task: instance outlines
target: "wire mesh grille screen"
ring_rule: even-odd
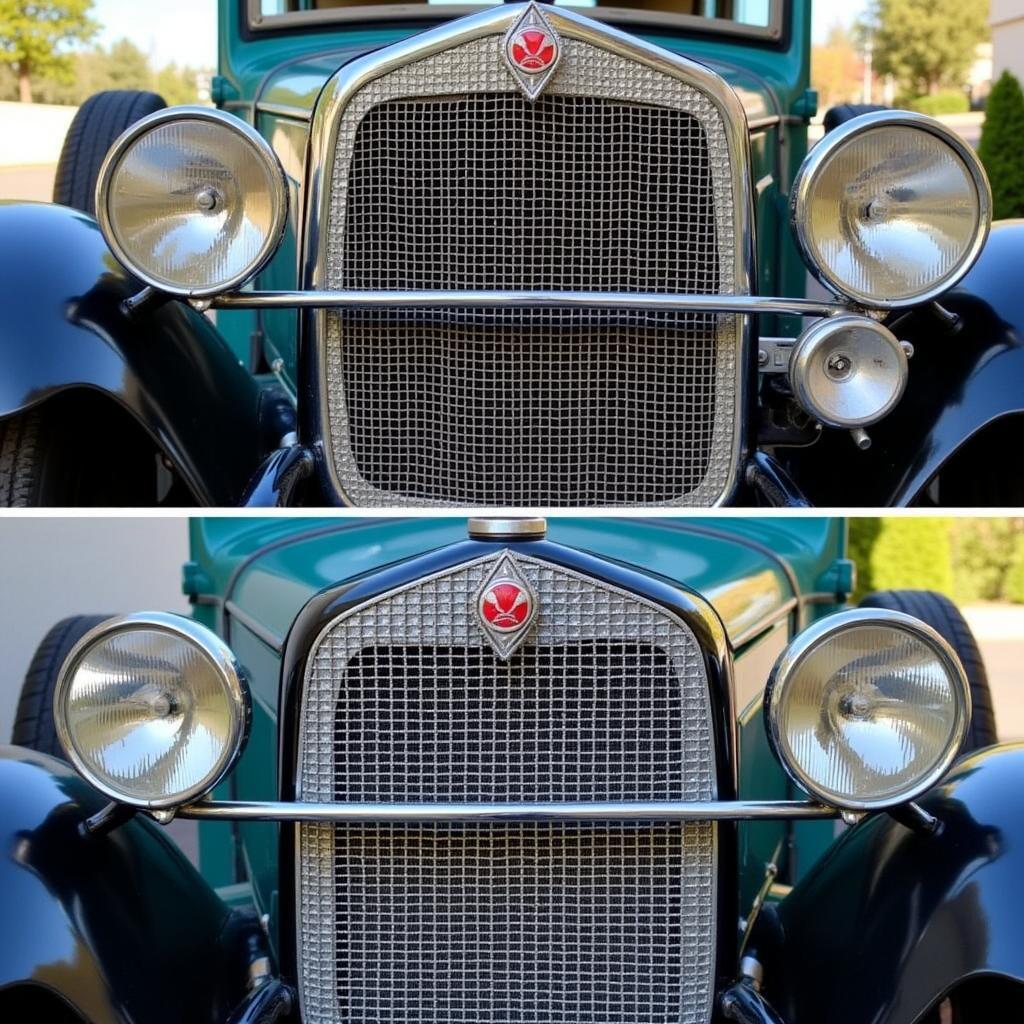
[[[384,75],[356,94],[342,116],[333,179],[328,235],[328,286],[343,289],[573,290],[726,293],[735,291],[731,175],[721,116],[707,97],[678,80],[577,40],[568,40],[565,60],[543,96],[532,104],[513,87],[495,36],[467,44]],[[735,455],[737,319],[706,314],[451,309],[437,311],[327,312],[326,370],[332,455],[340,486],[357,505],[532,505],[710,504],[725,490]]]
[[[712,823],[586,823],[303,825],[300,831],[298,893],[301,998],[306,1021],[326,1022],[587,1022],[705,1024],[710,1016],[715,934],[715,831]],[[539,596],[540,611],[530,640],[506,663],[496,657],[484,640],[472,609],[475,594],[497,561],[491,557],[421,582],[339,620],[324,634],[310,661],[301,710],[300,794],[304,800],[386,802],[644,799],[714,799],[716,791],[706,673],[692,633],[654,605],[561,568],[517,557],[516,565]]]

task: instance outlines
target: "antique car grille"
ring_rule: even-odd
[[[326,286],[333,289],[579,290],[672,293],[736,292],[733,177],[723,116],[710,97],[680,79],[578,39],[566,39],[560,67],[540,98],[531,103],[519,92],[502,58],[502,37],[496,34],[465,43],[382,74],[353,93],[341,113],[326,202]],[[709,505],[722,498],[736,469],[739,321],[730,315],[494,309],[325,313],[324,381],[330,462],[340,491],[356,505]]]
[[[716,826],[712,823],[606,822],[576,823],[305,824],[300,827],[297,880],[300,996],[304,1021],[314,1024],[512,1024],[518,1022],[573,1024],[707,1024],[711,1014],[716,922]],[[474,596],[498,561],[489,556],[393,592],[335,620],[320,637],[308,663],[300,713],[299,796],[309,801],[434,802],[715,799],[717,792],[707,676],[698,644],[688,627],[641,598],[558,566],[517,556],[514,563],[539,596],[540,612],[524,645],[505,662],[496,657],[475,618]]]

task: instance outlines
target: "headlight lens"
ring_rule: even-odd
[[[112,147],[99,174],[96,199],[97,217],[108,244],[125,267],[148,284],[177,296],[202,297],[236,287],[259,271],[279,245],[285,222],[286,195],[284,174],[274,153],[260,136],[237,118],[210,109],[185,107],[158,112],[132,126]]]
[[[201,795],[217,784],[239,755],[247,735],[249,716],[248,690],[231,652],[215,634],[188,619],[152,612],[108,620],[80,640],[63,664],[55,693],[55,722],[61,742],[70,760],[90,783],[112,798],[133,805],[155,809],[180,805]]]
[[[971,267],[983,244],[991,221],[991,197],[983,168],[971,149],[940,123],[922,115],[887,111],[859,116],[829,135],[810,152],[793,185],[793,227],[807,265],[826,286],[864,305],[882,308],[900,307],[933,298],[957,282]]]
[[[862,609],[833,615],[802,632],[782,655],[773,670],[765,696],[766,724],[772,746],[794,780],[816,797],[834,806],[862,810],[891,806],[915,798],[938,781],[951,764],[965,736],[970,714],[969,686],[956,654],[934,630],[911,616],[886,610]]]

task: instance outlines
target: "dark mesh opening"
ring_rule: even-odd
[[[721,283],[708,144],[697,118],[683,111],[591,97],[546,95],[532,104],[517,93],[384,102],[369,112],[359,126],[351,159],[342,252],[343,289],[524,289],[716,293]],[[341,313],[342,374],[351,450],[361,479],[381,491],[446,503],[572,505],[663,502],[681,498],[699,485],[708,471],[715,417],[716,316],[487,309],[444,316],[421,312]]]
[[[440,1024],[565,1024],[676,1024],[688,1002],[704,1005],[708,922],[715,911],[708,876],[689,872],[686,857],[710,859],[712,834],[706,825],[596,822],[568,824],[338,826],[334,835],[334,877],[338,996],[344,1021]],[[683,794],[685,728],[678,675],[664,649],[642,642],[592,641],[525,648],[504,663],[487,647],[369,646],[347,662],[336,707],[336,798],[367,801],[679,799]]]
[[[526,648],[504,663],[487,647],[368,647],[347,663],[337,708],[335,782],[337,800],[395,802],[545,800],[683,799],[684,727],[679,679],[666,652],[645,643],[595,642]]]

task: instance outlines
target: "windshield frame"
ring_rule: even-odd
[[[482,0],[474,4],[376,3],[371,2],[355,7],[265,15],[261,13],[261,0],[241,0],[248,31],[259,35],[299,29],[322,29],[329,26],[376,21],[449,20],[499,6],[501,0]],[[770,0],[769,25],[760,26],[695,15],[613,6],[586,8],[572,6],[565,9],[599,21],[646,26],[652,29],[675,29],[727,37],[736,37],[763,43],[777,44],[784,39],[786,0]]]

